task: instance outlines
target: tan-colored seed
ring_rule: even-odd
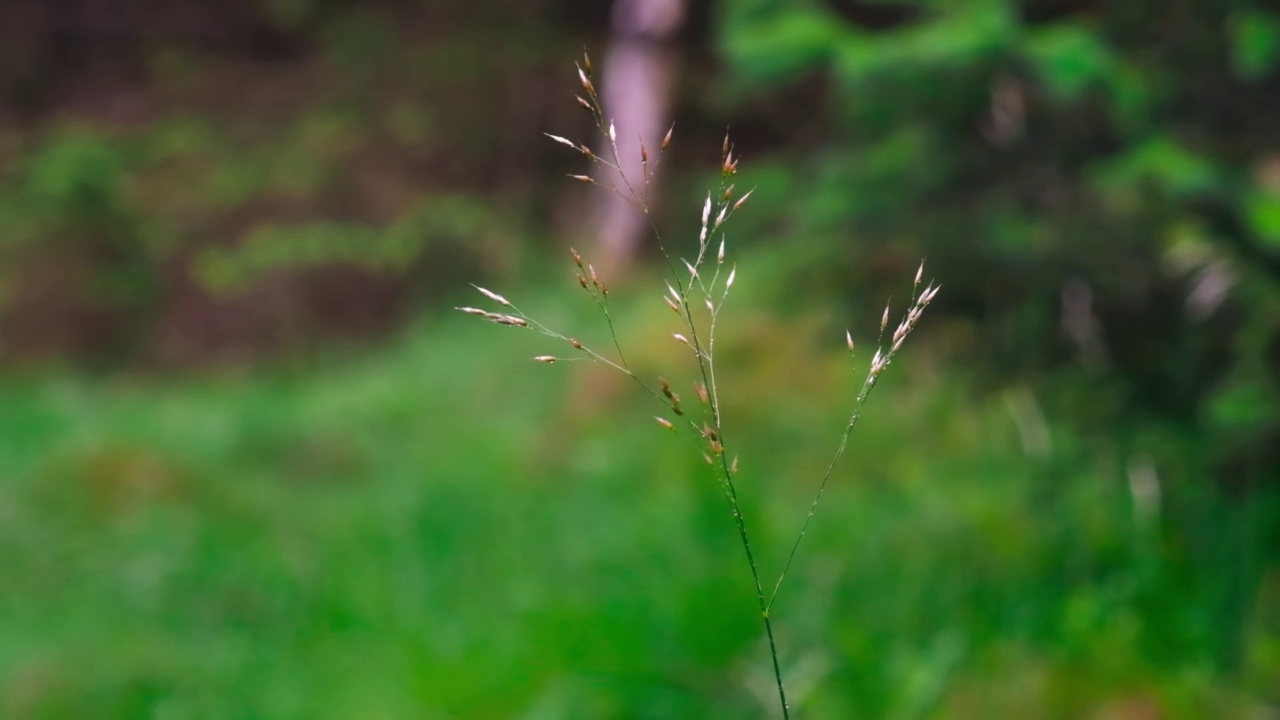
[[[577,340],[573,338],[569,338],[568,343],[573,347],[580,350],[583,349],[583,345]]]
[[[648,161],[648,154],[647,149],[642,141],[640,149],[642,164],[647,165]]]
[[[735,455],[730,467],[730,473],[735,474],[738,472],[738,456]]]
[[[674,127],[674,122],[665,135],[661,143],[660,147],[660,151],[665,151],[671,143]]]
[[[512,306],[510,302],[500,295],[484,288],[473,284],[476,289],[491,300],[501,305],[509,307]]]
[[[733,206],[733,210],[738,210],[747,200],[751,196],[754,191],[754,187],[753,189],[749,191],[737,201],[735,203]],[[736,162],[735,167],[736,169]]]
[[[668,420],[658,416],[653,417],[660,425],[668,430],[674,430],[675,428],[673,424]]]
[[[565,138],[545,132],[544,135],[558,143],[580,151],[579,145]]]
[[[730,147],[728,129],[726,129],[726,133],[723,140],[722,145],[722,158],[727,158],[730,152]]]
[[[700,382],[695,385],[696,393],[700,401],[704,404],[709,404],[709,395],[706,386]]]
[[[570,248],[571,255],[576,265],[580,268],[582,268],[583,264],[582,258],[578,251],[574,248]]]
[[[594,184],[595,183],[594,179],[588,176],[584,175],[567,175],[572,179],[578,180],[578,181],[590,184]]]
[[[672,310],[674,312],[678,314],[680,313],[680,309],[678,305],[669,298],[663,295],[664,300]]]
[[[539,356],[535,356],[533,360],[544,363],[551,364],[556,362],[558,358],[554,356],[546,355],[541,355]]]
[[[575,98],[580,105],[590,113],[595,114],[595,108],[586,100],[580,96],[576,95],[575,94]]]
[[[588,55],[584,49],[583,60],[583,65],[586,75],[591,76],[593,71],[592,64]]]
[[[588,96],[593,98],[597,95],[594,87],[584,70],[579,65],[578,72],[581,83]]]
[[[849,330],[846,328],[846,340],[848,349],[851,353],[854,352],[855,346],[854,341]]]
[[[722,201],[727,201],[732,195],[733,190],[736,186],[732,184],[727,187],[722,196]]]

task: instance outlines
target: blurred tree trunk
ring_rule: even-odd
[[[620,166],[631,186],[643,199],[645,187],[640,148],[641,138],[651,151],[650,174],[650,197],[657,197],[658,177],[654,166],[659,144],[669,125],[668,117],[673,91],[676,59],[670,42],[684,17],[686,0],[616,0],[611,17],[612,37],[603,62],[600,90],[607,120],[616,122]],[[622,198],[612,193],[601,192],[595,195],[591,226],[598,234],[594,240],[597,265],[608,274],[615,276],[625,272],[649,234],[648,224],[642,213]],[[627,194],[626,185],[616,172],[607,169],[597,178]],[[612,153],[603,139],[597,151],[604,158]]]

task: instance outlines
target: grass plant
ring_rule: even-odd
[[[861,386],[853,400],[842,436],[820,480],[776,580],[767,583],[756,556],[740,498],[739,459],[726,435],[716,365],[716,326],[737,277],[737,268],[729,261],[725,228],[747,202],[753,191],[737,194],[736,180],[740,158],[727,132],[721,145],[719,182],[703,199],[696,241],[688,258],[679,254],[678,246],[664,237],[655,219],[650,194],[652,172],[671,147],[674,126],[666,132],[652,157],[643,140],[640,145],[642,178],[629,177],[619,152],[616,121],[607,115],[593,82],[592,64],[586,53],[576,68],[582,91],[576,101],[590,114],[608,152],[604,158],[587,144],[548,133],[550,139],[583,155],[591,165],[589,173],[568,176],[619,196],[645,216],[666,265],[669,277],[662,299],[678,319],[671,339],[687,347],[691,355],[692,391],[698,402],[684,402],[682,388],[663,378],[645,378],[629,364],[610,307],[610,289],[593,264],[571,248],[577,283],[597,306],[608,329],[612,348],[598,349],[544,323],[497,292],[475,285],[477,291],[498,308],[458,307],[459,311],[505,326],[536,331],[566,349],[533,357],[533,361],[549,364],[571,361],[593,362],[621,373],[654,398],[663,411],[653,418],[658,426],[679,436],[707,460],[726,502],[749,570],[760,617],[768,643],[777,698],[784,720],[791,717],[771,612],[869,396],[940,289],[934,282],[924,283],[924,262],[919,266],[911,286],[907,309],[886,340],[892,308],[885,304],[874,353]],[[847,328],[844,340],[852,358],[856,345]],[[602,170],[619,180],[615,183],[603,178]]]

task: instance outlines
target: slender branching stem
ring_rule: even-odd
[[[651,158],[641,138],[640,147],[643,193],[639,193],[622,167],[614,121],[607,119],[591,79],[591,64],[585,53],[577,72],[586,97],[578,96],[579,103],[589,111],[608,148],[607,158],[593,152],[588,147],[554,135],[548,137],[583,154],[596,165],[611,169],[618,178],[609,184],[585,175],[569,176],[613,193],[640,211],[647,220],[673,280],[667,302],[677,312],[689,336],[675,335],[693,350],[701,380],[697,393],[709,407],[709,423],[701,427],[681,409],[680,398],[663,379],[661,391],[643,380],[628,364],[610,311],[606,284],[575,250],[574,258],[581,273],[578,278],[603,313],[617,359],[612,358],[533,319],[500,295],[477,287],[482,294],[510,311],[496,313],[476,308],[458,308],[500,324],[522,326],[570,345],[582,354],[569,360],[590,360],[626,375],[678,417],[690,432],[681,436],[697,449],[709,448],[708,462],[714,465],[748,565],[768,643],[775,684],[784,720],[790,716],[771,612],[819,504],[878,377],[891,362],[938,289],[932,284],[920,291],[923,263],[915,276],[909,309],[894,331],[886,352],[883,343],[890,310],[886,307],[880,326],[881,336],[867,376],[860,389],[835,452],[822,477],[802,525],[770,593],[766,594],[738,493],[736,457],[730,464],[715,370],[715,335],[718,318],[736,274],[733,268],[721,284],[721,271],[725,256],[723,227],[754,191],[732,200],[734,186],[728,183],[739,164],[727,134],[723,143],[721,183],[714,198],[709,193],[704,201],[696,254],[693,261],[676,262],[655,222],[650,203],[651,176],[672,138],[670,129],[662,140],[658,155]],[[706,304],[709,315],[702,333],[692,303],[695,289]],[[713,273],[701,272],[708,263],[708,251],[718,234],[721,239]],[[677,430],[675,422],[659,416],[655,419],[667,429]],[[562,358],[546,355],[533,358],[543,362],[556,362]],[[687,283],[681,276],[686,269],[689,274]],[[852,336],[846,338],[852,353]]]

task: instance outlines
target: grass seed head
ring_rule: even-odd
[[[524,319],[516,316],[497,314],[491,314],[486,317],[495,323],[509,326],[528,327],[528,322]]]
[[[503,306],[511,307],[511,303],[506,299],[500,295],[484,288],[473,284],[476,289],[491,300]]]
[[[595,98],[597,94],[596,91],[587,74],[582,67],[575,64],[577,68],[580,81],[589,98]]]
[[[660,147],[660,151],[665,152],[671,142],[673,134],[674,128],[674,122],[665,135],[661,143]]]
[[[560,144],[570,147],[581,152],[581,148],[575,143],[563,137],[562,137],[548,133],[544,133],[545,136]]]
[[[657,423],[666,429],[671,431],[675,430],[674,424],[668,420],[659,416],[655,416],[654,418]]]
[[[541,355],[533,357],[533,360],[539,362],[549,364],[555,363],[558,359],[557,357],[549,355]]]

